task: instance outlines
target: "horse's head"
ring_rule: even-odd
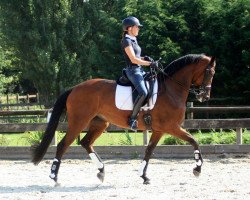
[[[209,62],[207,65],[207,61],[205,65],[200,67],[199,71],[201,72],[197,73],[196,72],[197,76],[194,76],[193,80],[193,84],[197,87],[198,87],[198,91],[196,94],[196,99],[201,102],[208,101],[210,98],[211,87],[214,74],[215,74],[215,67],[216,63],[215,61],[215,57],[211,57]],[[201,63],[203,63],[202,61]]]

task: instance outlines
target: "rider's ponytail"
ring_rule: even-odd
[[[123,39],[128,32],[127,30],[125,31],[123,31],[122,35],[121,44],[123,40]]]

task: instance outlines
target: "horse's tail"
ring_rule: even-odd
[[[63,93],[57,100],[54,105],[52,113],[50,119],[43,137],[40,143],[36,144],[31,147],[32,155],[32,161],[36,166],[41,161],[45,154],[55,134],[56,129],[58,125],[60,117],[66,106],[66,102],[68,97],[72,90],[72,89]]]

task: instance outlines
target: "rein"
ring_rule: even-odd
[[[206,92],[211,89],[211,85],[207,85],[208,80],[212,77],[214,73],[212,72],[211,68],[212,68],[211,64],[213,63],[215,58],[213,56],[209,63],[206,67],[206,71],[204,76],[202,84],[199,86],[198,87],[198,88],[192,85],[191,88],[188,88],[183,84],[177,80],[175,79],[165,72],[165,70],[167,67],[164,68],[162,64],[158,61],[158,65],[159,63],[161,67],[158,68],[159,71],[172,81],[179,85],[181,87],[186,91],[195,95],[199,95]],[[164,83],[165,85],[165,82]]]
[[[189,93],[195,94],[196,95],[200,93],[198,93],[197,91],[196,93],[197,89],[193,87],[194,88],[188,88],[183,84],[177,80],[172,77],[164,71],[166,68],[166,67],[164,68],[160,62],[158,63],[163,67],[159,67],[158,70],[168,78],[172,81],[179,85],[181,87],[186,91]],[[164,84],[166,84],[165,81]],[[200,91],[199,88],[198,90]]]

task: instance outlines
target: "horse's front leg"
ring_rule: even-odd
[[[203,159],[200,151],[198,142],[196,141],[192,135],[183,129],[181,128],[176,128],[173,132],[169,133],[177,137],[190,143],[194,148],[194,157],[196,162],[196,166],[193,169],[193,173],[195,176],[199,176],[201,172],[201,168],[203,163]]]
[[[148,184],[150,183],[150,179],[146,176],[146,173],[148,165],[149,160],[156,146],[163,134],[164,133],[158,132],[153,132],[148,145],[146,149],[145,156],[141,165],[141,166],[139,170],[139,174],[143,179],[144,180],[143,184]]]

